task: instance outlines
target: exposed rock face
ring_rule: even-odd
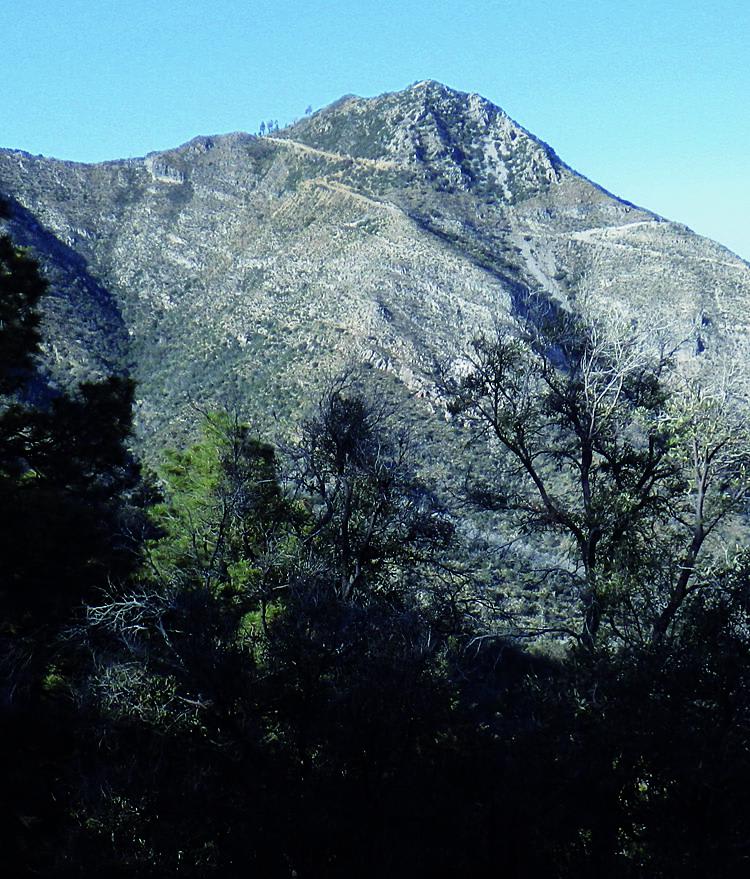
[[[47,316],[50,360],[60,380],[70,370],[78,377],[125,369],[139,381],[139,419],[146,446],[162,442],[186,412],[190,401],[243,400],[257,413],[288,415],[306,404],[314,381],[346,362],[365,360],[390,373],[398,384],[429,398],[429,370],[435,359],[456,357],[470,338],[535,294],[594,316],[614,311],[637,320],[668,324],[675,338],[691,340],[684,350],[705,360],[731,355],[746,364],[750,337],[750,266],[721,246],[610,195],[569,168],[547,147],[483,98],[424,81],[404,91],[371,99],[348,97],[285,130],[263,139],[244,134],[197,138],[179,148],[142,159],[84,165],[0,151],[0,191],[14,208],[11,231],[19,242],[34,247],[54,283]]]

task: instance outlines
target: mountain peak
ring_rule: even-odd
[[[462,92],[436,80],[430,79],[424,79],[416,82],[402,90],[393,94],[401,94],[427,92],[434,92],[455,95],[466,95],[467,93]]]
[[[420,399],[432,395],[431,364],[458,357],[473,335],[518,310],[576,308],[589,320],[613,314],[673,326],[675,340],[692,339],[702,362],[731,350],[733,361],[747,363],[750,268],[718,247],[611,196],[562,164],[551,150],[486,99],[426,79],[401,91],[368,98],[349,96],[269,138],[239,133],[197,138],[179,148],[128,161],[82,166],[0,151],[0,189],[12,207],[11,230],[18,244],[35,247],[58,293],[49,299],[50,371],[63,384],[67,369],[76,379],[111,369],[131,369],[139,382],[139,421],[144,437],[162,436],[188,418],[185,391],[212,404],[240,395],[258,416],[265,401],[291,411],[309,396],[310,373],[321,377],[353,357],[382,370]]]
[[[563,166],[554,151],[512,120],[503,110],[479,95],[459,91],[433,80],[422,80],[403,90],[369,98],[347,96],[287,129],[282,135],[319,150],[342,153],[355,158],[388,161],[446,190],[493,189],[506,201],[513,202],[557,181]]]

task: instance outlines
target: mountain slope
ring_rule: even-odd
[[[50,350],[60,376],[69,365],[78,375],[127,370],[139,380],[139,421],[143,442],[152,449],[180,431],[180,421],[192,421],[191,402],[243,401],[261,420],[273,411],[284,420],[304,408],[314,385],[343,364],[364,360],[384,372],[395,385],[429,398],[433,361],[456,357],[475,333],[530,303],[553,301],[593,316],[616,313],[667,325],[687,356],[719,361],[728,356],[748,362],[750,266],[722,247],[613,196],[573,171],[547,147],[486,100],[425,81],[404,91],[367,100],[350,96],[269,138],[241,134],[200,137],[176,149],[133,160],[84,165],[0,151],[0,190],[15,208],[10,228],[19,241],[35,247],[58,292],[49,307]]]

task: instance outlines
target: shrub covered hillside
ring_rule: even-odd
[[[6,238],[0,241],[0,491],[2,557],[0,596],[3,860],[15,877],[321,877],[350,876],[745,877],[750,867],[750,689],[749,573],[746,520],[748,446],[731,385],[676,387],[668,353],[649,357],[633,338],[564,316],[540,328],[527,323],[476,340],[461,374],[441,377],[456,429],[490,464],[439,490],[421,481],[399,413],[356,372],[332,381],[282,450],[260,439],[237,411],[195,411],[202,438],[189,448],[165,452],[158,473],[142,473],[128,449],[132,385],[118,378],[40,394],[38,307],[45,288],[34,263]],[[537,542],[554,564],[525,573],[527,589],[543,584],[570,597],[567,619],[532,630],[502,598],[514,574],[499,551],[487,559],[495,588],[462,560],[463,513],[470,507],[482,508],[508,541]]]

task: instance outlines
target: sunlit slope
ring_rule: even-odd
[[[157,444],[189,415],[191,402],[240,401],[265,418],[273,410],[283,421],[305,406],[315,385],[342,365],[363,361],[389,374],[404,389],[429,402],[433,362],[455,358],[474,334],[534,300],[550,300],[593,316],[613,313],[662,325],[683,345],[683,356],[712,361],[747,358],[750,266],[720,246],[613,196],[574,172],[549,148],[484,99],[425,81],[404,91],[371,99],[347,98],[268,138],[239,134],[198,138],[179,148],[139,159],[88,166],[10,152],[0,152],[0,188],[15,209],[11,226],[18,239],[33,245],[54,278],[59,299],[48,316],[58,371],[68,364],[79,373],[125,369],[139,380],[139,421],[145,441]]]

